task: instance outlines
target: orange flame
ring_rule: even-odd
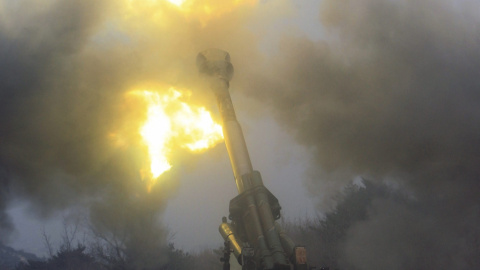
[[[223,140],[222,127],[213,120],[209,112],[203,107],[199,107],[188,104],[182,100],[183,95],[180,91],[170,88],[165,94],[144,90],[135,90],[127,94],[141,97],[147,103],[147,118],[139,130],[142,139],[142,143],[147,146],[150,164],[149,169],[143,168],[143,173],[145,180],[149,181],[149,190],[161,174],[169,170],[172,166],[170,159],[172,152],[179,148],[183,148],[195,152],[199,152],[214,146]]]

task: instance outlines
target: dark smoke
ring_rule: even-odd
[[[1,186],[0,193],[1,241],[6,240],[8,232],[13,229],[10,220],[4,211],[11,197],[26,199],[39,216],[48,217],[63,209],[81,205],[91,209],[91,218],[96,232],[119,237],[129,233],[129,238],[123,238],[131,256],[142,262],[146,259],[139,255],[141,244],[156,253],[160,246],[165,244],[166,233],[158,223],[158,213],[164,209],[168,191],[174,189],[174,184],[165,184],[148,194],[139,174],[142,150],[134,146],[123,148],[114,148],[107,135],[119,130],[132,112],[126,112],[122,106],[124,94],[140,81],[151,80],[148,67],[141,55],[136,55],[134,51],[123,44],[108,45],[109,40],[95,40],[95,34],[101,30],[112,9],[108,1],[83,1],[50,1],[41,7],[31,1],[2,1],[0,6],[3,10],[0,27],[0,158]],[[134,131],[139,127],[131,124],[126,128]],[[168,177],[175,178],[172,172]]]
[[[76,101],[87,98],[88,92],[80,88],[75,81],[76,77],[85,70],[78,66],[78,59],[75,55],[85,42],[99,19],[96,10],[100,5],[95,1],[74,2],[68,1],[55,3],[47,12],[25,12],[21,19],[13,16],[20,10],[35,10],[28,2],[2,3],[4,11],[11,16],[3,16],[0,31],[0,162],[2,177],[10,181],[2,181],[2,190],[8,190],[31,198],[40,209],[59,208],[72,203],[79,197],[74,194],[82,194],[85,190],[74,186],[75,182],[87,182],[87,186],[93,187],[95,182],[86,177],[94,171],[95,154],[79,150],[83,148],[94,148],[98,142],[94,142],[93,133],[81,127],[96,120]],[[100,104],[92,104],[92,110],[101,110]],[[65,188],[62,192],[58,192],[57,183]],[[57,22],[58,18],[68,18],[62,23]]]
[[[0,178],[0,187],[2,188],[0,191],[0,209],[4,210],[7,206],[8,200],[8,184],[9,180],[7,174],[6,176],[4,172],[0,172],[1,173]],[[0,239],[7,239],[13,228],[13,225],[8,215],[3,211],[1,211],[0,214]]]
[[[148,195],[138,173],[142,155],[139,147],[114,148],[107,134],[120,130],[135,130],[130,113],[123,107],[124,93],[144,82],[196,86],[195,55],[208,47],[219,47],[230,52],[236,71],[233,85],[274,108],[278,121],[293,132],[299,142],[311,149],[315,158],[309,188],[327,201],[347,182],[358,175],[379,181],[387,180],[408,191],[418,207],[413,208],[394,202],[378,200],[370,206],[368,219],[350,228],[340,261],[345,268],[373,269],[429,269],[436,268],[471,269],[480,268],[479,256],[480,192],[480,103],[480,30],[479,5],[475,1],[393,0],[323,0],[319,16],[326,35],[322,41],[312,41],[305,38],[284,37],[277,54],[265,66],[257,49],[258,39],[245,29],[273,18],[242,9],[227,16],[218,16],[207,24],[177,13],[161,0],[152,8],[145,8],[142,14],[125,22],[117,1],[70,0],[44,1],[0,1],[0,240],[4,239],[13,226],[4,211],[13,198],[26,199],[39,216],[48,217],[65,208],[82,205],[90,209],[92,226],[99,235],[118,237],[127,232],[131,237],[124,238],[134,256],[143,260],[142,243],[155,251],[165,244],[165,230],[156,222],[175,186],[174,181],[164,181]],[[163,24],[144,24],[156,9],[163,10]],[[146,262],[133,267],[147,267],[155,263]],[[164,178],[175,179],[174,170]],[[267,11],[269,1],[261,1]]]
[[[480,267],[480,199],[480,49],[480,20],[478,3],[471,1],[382,1],[378,0],[334,1],[324,0],[321,7],[320,20],[327,34],[322,41],[315,42],[304,38],[284,38],[278,53],[269,64],[270,74],[258,71],[245,86],[250,95],[272,105],[280,122],[293,132],[299,142],[313,150],[316,160],[309,185],[327,201],[347,182],[360,175],[372,179],[393,181],[410,192],[419,205],[418,209],[409,209],[392,202],[379,201],[372,205],[368,220],[358,224],[351,229],[344,247],[343,266],[347,269],[472,269]]]
[[[0,241],[8,241],[8,234],[13,228],[5,209],[10,198],[20,198],[29,202],[34,213],[41,217],[52,217],[62,210],[76,207],[90,209],[90,219],[92,230],[102,239],[118,243],[117,247],[124,250],[123,256],[129,261],[132,269],[150,269],[165,262],[166,258],[159,256],[166,248],[167,233],[160,223],[158,214],[166,207],[167,190],[173,190],[174,186],[164,185],[148,194],[140,176],[142,150],[135,146],[119,148],[113,146],[108,134],[118,131],[130,114],[136,113],[122,110],[124,93],[132,87],[131,82],[145,75],[131,72],[136,68],[140,71],[141,59],[122,48],[102,48],[102,41],[92,42],[111,10],[108,1],[52,1],[42,7],[35,6],[37,2],[23,1],[8,3],[2,2],[6,15],[0,29],[0,170],[1,174],[0,205]],[[138,130],[138,126],[129,124],[129,130]]]
[[[61,210],[83,208],[88,210],[92,231],[100,238],[119,243],[133,269],[147,269],[160,264],[166,259],[160,255],[166,247],[167,233],[159,221],[167,200],[178,185],[178,172],[175,168],[164,176],[149,194],[139,172],[146,158],[142,147],[134,144],[117,146],[110,134],[123,132],[133,141],[138,141],[139,120],[143,112],[134,111],[125,100],[125,92],[143,87],[151,90],[166,91],[171,85],[200,92],[194,58],[198,52],[210,47],[221,47],[243,56],[255,51],[252,35],[242,27],[251,10],[246,8],[229,12],[228,17],[217,14],[206,22],[194,16],[188,17],[167,1],[102,1],[92,0],[4,1],[0,0],[0,241],[4,242],[13,228],[12,223],[5,211],[14,200],[29,202],[29,211],[41,218],[56,216]],[[177,164],[193,166],[189,156],[182,152],[176,156]]]

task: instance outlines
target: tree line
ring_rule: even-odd
[[[176,270],[199,269],[219,270],[223,268],[220,259],[223,254],[223,247],[195,253],[190,253],[175,247],[173,243],[168,244],[155,252],[149,254],[157,257],[153,264],[138,264],[138,258],[124,246],[103,241],[99,235],[100,240],[89,244],[75,242],[76,227],[70,231],[66,229],[62,244],[55,252],[47,238],[44,234],[46,244],[50,254],[45,260],[39,261],[30,260],[26,263],[19,264],[15,270],[122,270]],[[402,196],[391,191],[387,186],[377,184],[364,180],[361,185],[352,184],[346,187],[341,194],[341,198],[334,210],[323,216],[313,217],[307,217],[303,220],[289,221],[282,221],[284,227],[287,232],[295,241],[307,247],[309,265],[318,267],[327,266],[331,269],[340,269],[339,259],[341,255],[341,245],[346,238],[348,229],[357,222],[367,218],[367,210],[373,199],[380,197],[388,197],[398,200],[402,200]],[[354,265],[349,269],[355,269]]]

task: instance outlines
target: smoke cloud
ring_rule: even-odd
[[[417,202],[417,208],[411,209],[392,202],[378,201],[370,206],[369,219],[351,228],[346,242],[342,266],[346,269],[433,269],[438,268],[471,269],[480,267],[478,258],[480,234],[479,228],[480,154],[480,52],[478,45],[480,41],[478,3],[471,1],[382,1],[378,0],[344,1],[327,1],[322,1],[319,17],[326,35],[321,41],[314,41],[304,38],[284,37],[278,52],[269,64],[270,71],[266,76],[252,75],[255,79],[245,83],[250,95],[272,106],[278,120],[293,133],[298,141],[312,150],[315,159],[308,184],[312,191],[321,196],[324,207],[343,185],[357,176],[396,183],[397,188],[405,188]]]
[[[212,1],[190,1],[184,10],[166,1],[102,1],[92,0],[8,1],[0,1],[0,237],[0,241],[6,241],[13,227],[11,221],[5,211],[14,198],[29,201],[31,210],[39,217],[50,217],[59,211],[73,207],[88,208],[93,229],[101,238],[122,240],[133,258],[143,264],[132,266],[136,269],[148,268],[159,262],[146,262],[147,257],[162,260],[161,256],[146,253],[160,254],[167,240],[167,232],[159,222],[160,215],[166,206],[166,202],[178,185],[178,167],[182,164],[192,167],[191,158],[183,152],[176,155],[176,167],[164,175],[149,193],[139,171],[146,161],[145,149],[137,144],[131,144],[116,140],[112,134],[123,133],[134,142],[139,140],[139,121],[146,112],[137,110],[125,99],[125,93],[135,89],[148,89],[154,91],[167,91],[170,86],[189,89],[194,92],[192,100],[204,106],[215,108],[214,102],[199,85],[195,62],[196,53],[210,47],[221,47],[238,55],[255,55],[255,36],[245,28],[247,18],[252,17],[255,2],[222,1],[222,4],[212,5]],[[212,6],[211,14],[203,11],[203,6]]]
[[[479,5],[474,1],[437,1],[323,0],[319,12],[321,39],[314,41],[290,29],[276,30],[283,39],[266,55],[262,35],[295,6],[287,1],[247,1],[235,7],[235,1],[222,1],[215,13],[193,12],[198,7],[213,1],[190,1],[189,11],[181,10],[166,1],[110,1],[74,0],[60,1],[2,0],[0,6],[0,238],[4,241],[13,226],[4,211],[15,197],[27,200],[39,216],[47,217],[59,210],[80,205],[90,209],[90,219],[95,230],[102,235],[118,235],[131,231],[132,254],[138,254],[135,248],[147,240],[152,250],[161,248],[166,240],[166,231],[157,221],[172,191],[176,189],[178,174],[174,168],[148,193],[138,173],[144,160],[143,149],[137,145],[119,145],[109,134],[125,131],[135,140],[140,115],[125,104],[125,92],[135,89],[172,85],[197,91],[194,100],[212,108],[211,99],[200,85],[194,62],[197,52],[214,46],[229,51],[236,70],[233,86],[274,112],[277,120],[302,144],[310,149],[313,157],[311,175],[306,184],[323,205],[331,205],[334,194],[355,177],[360,176],[379,181],[390,181],[409,192],[418,207],[412,208],[393,202],[378,200],[371,205],[368,219],[353,226],[343,247],[342,266],[361,269],[425,269],[440,268],[471,269],[478,268],[480,189],[480,94]],[[190,157],[178,155],[180,164],[190,163]]]

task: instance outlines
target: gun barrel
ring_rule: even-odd
[[[229,86],[229,82],[233,75],[233,67],[230,61],[230,57],[228,53],[217,49],[210,49],[200,53],[197,57],[197,65],[200,72],[208,76],[211,87],[215,94],[217,100],[217,104],[222,118],[225,142],[233,170],[238,192],[241,193],[252,188],[252,185],[243,181],[242,176],[253,172],[252,165],[243,134],[242,130],[237,120],[230,94],[228,90]]]
[[[223,130],[226,146],[230,159],[237,187],[239,194],[253,187],[244,181],[242,176],[253,172],[251,161],[248,152],[242,130],[237,120],[230,116],[234,115],[233,106],[230,96],[227,91],[227,95],[223,96],[217,95],[217,102],[222,114],[223,122]],[[227,112],[231,110],[231,113]]]

